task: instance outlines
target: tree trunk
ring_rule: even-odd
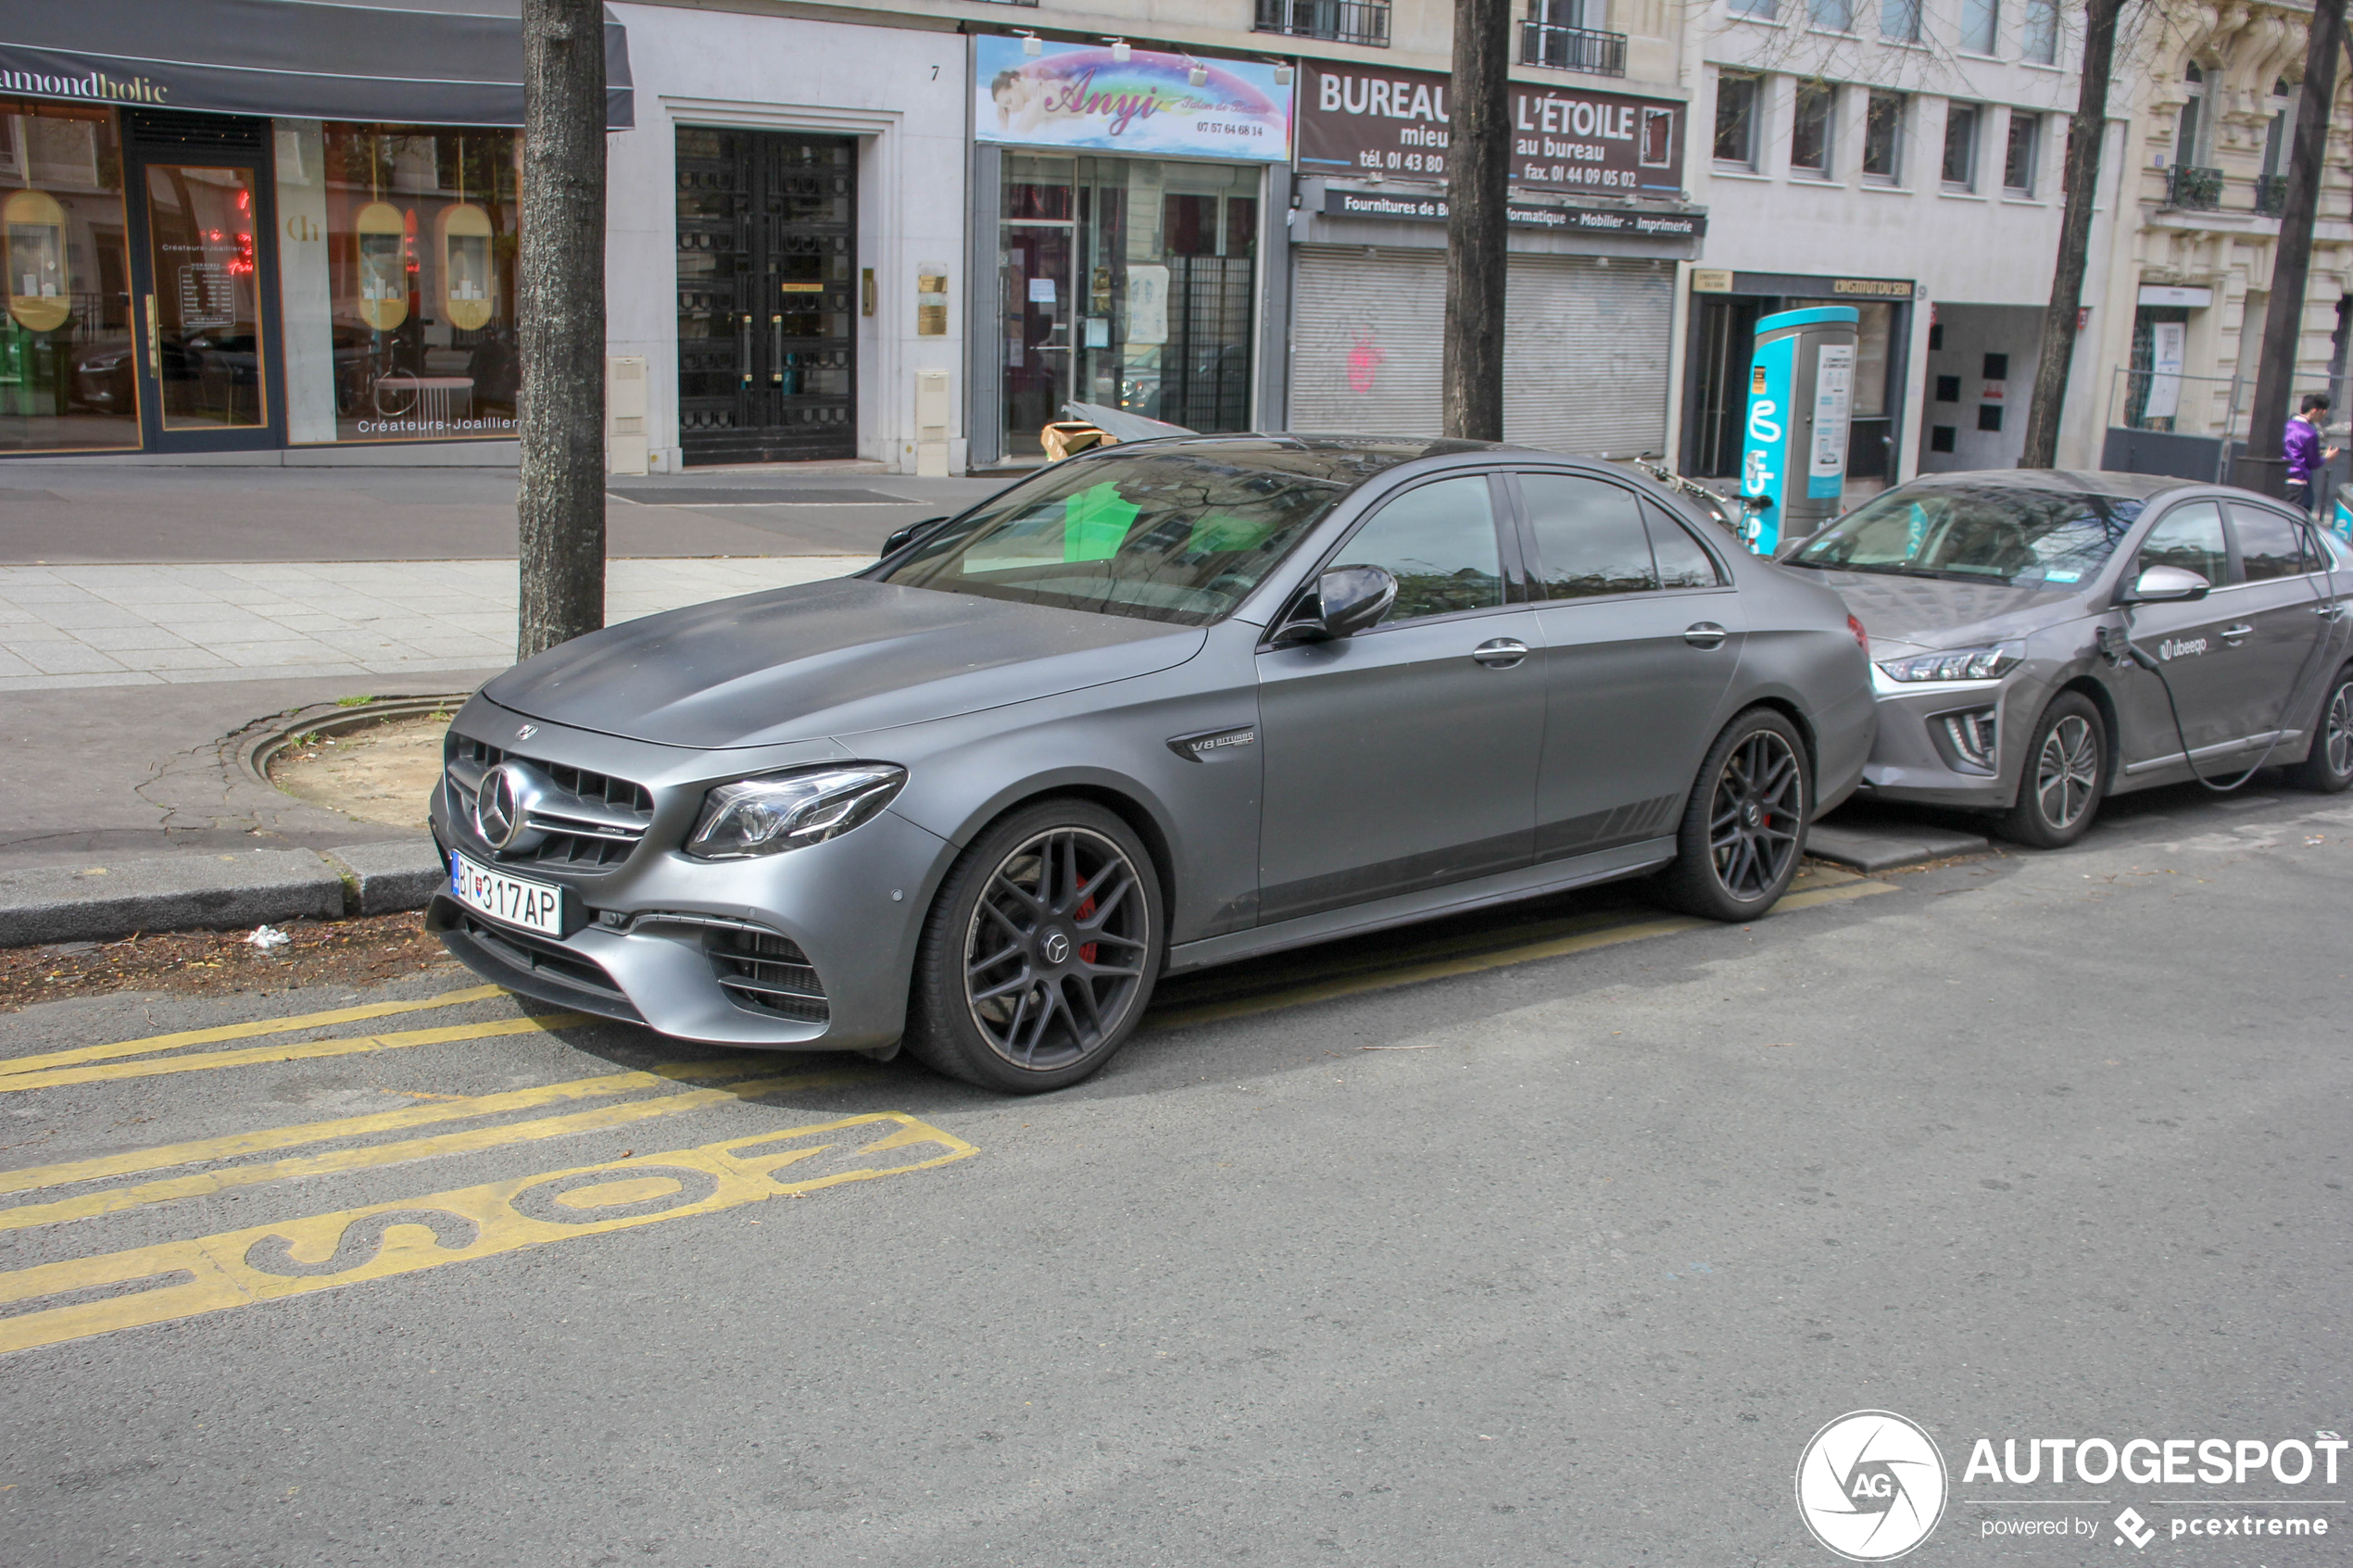
[[[2334,96],[2338,53],[2343,46],[2346,0],[2315,0],[2309,24],[2307,67],[2301,86],[2266,313],[2245,466],[2248,472],[2233,474],[2235,481],[2277,497],[2284,494],[2284,436],[2304,323],[2312,233],[2326,162],[2328,119]]]
[[[601,0],[522,0],[525,115],[517,297],[522,383],[519,514],[520,596],[518,656],[525,658],[603,626],[605,584],[604,420],[606,144],[606,77]]]
[[[2034,469],[2054,468],[2079,325],[2090,234],[2095,202],[2117,33],[2123,0],[2088,0],[2078,106],[2070,119],[2063,177],[2064,212],[2052,288],[2045,322],[2020,466]]]
[[[1502,440],[1504,418],[1504,336],[1507,263],[1507,193],[1511,149],[1507,93],[1511,25],[1510,0],[1456,0],[1448,155],[1448,268],[1442,379],[1444,435],[1466,439]]]

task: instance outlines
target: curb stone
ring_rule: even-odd
[[[450,872],[430,837],[369,843],[326,850],[327,861],[341,872],[350,914],[368,916],[422,909],[435,893],[448,883]]]
[[[0,947],[117,939],[143,932],[236,928],[296,918],[333,919],[345,913],[346,885],[333,869],[311,851],[296,849],[133,860],[99,868],[44,867],[0,871]]]

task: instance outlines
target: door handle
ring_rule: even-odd
[[[772,383],[781,385],[785,379],[783,367],[785,358],[783,315],[772,314]]]
[[[753,383],[751,338],[753,317],[749,313],[743,313],[740,318],[739,332],[739,370],[741,384],[748,386]]]
[[[147,339],[147,356],[151,375],[160,381],[159,321],[157,296],[151,293],[145,295],[145,311]]]
[[[1491,668],[1502,669],[1514,667],[1523,661],[1530,651],[1528,644],[1514,638],[1496,638],[1482,644],[1472,651],[1471,658]]]
[[[2233,641],[2240,640],[2251,635],[2255,630],[2251,623],[2241,622],[2222,629],[2220,634],[2226,640]]]
[[[1721,646],[1728,635],[1727,630],[1719,624],[1710,621],[1700,621],[1689,626],[1682,634],[1688,645],[1700,649],[1713,649]]]

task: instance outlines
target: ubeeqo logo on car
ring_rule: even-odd
[[[1806,1445],[1796,1470],[1795,1489],[1800,1513],[1811,1533],[1830,1550],[1853,1562],[1876,1562],[1901,1557],[1926,1539],[1939,1522],[1947,1499],[1947,1476],[1940,1453],[1926,1431],[1905,1417],[1882,1411],[1859,1411],[1839,1417],[1819,1429]]]

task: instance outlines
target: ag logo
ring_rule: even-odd
[[[1839,1417],[1817,1433],[1804,1450],[1796,1474],[1796,1496],[1802,1517],[1815,1537],[1832,1552],[1854,1562],[1877,1562],[1901,1557],[1928,1537],[1940,1519],[1946,1500],[1946,1472],[1933,1441],[1918,1424],[1890,1412],[1865,1410]]]

